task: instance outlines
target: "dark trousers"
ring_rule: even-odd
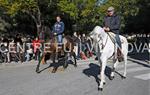
[[[39,60],[40,56],[40,50],[38,48],[37,51],[35,53],[35,60]]]
[[[118,47],[122,48],[121,44],[121,40],[120,39],[119,34],[115,34],[115,39],[118,46]]]

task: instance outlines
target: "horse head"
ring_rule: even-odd
[[[99,26],[96,26],[93,30],[89,35],[90,35],[90,37],[93,41],[94,42],[98,43],[99,42],[103,39],[104,35],[105,34],[106,34],[103,28]]]
[[[102,27],[98,26],[97,25],[89,35],[92,40],[92,43],[95,49],[97,50],[97,48],[102,49],[103,47],[104,41],[103,43],[104,39],[108,38],[106,37],[106,33]]]

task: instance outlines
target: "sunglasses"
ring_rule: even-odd
[[[106,11],[108,12],[112,12],[112,10],[108,10],[110,11]]]

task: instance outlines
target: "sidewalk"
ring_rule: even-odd
[[[32,60],[28,62],[22,62],[24,63],[18,62],[19,63],[14,62],[8,63],[0,63],[0,69],[6,68],[19,67],[27,66],[32,65],[36,65],[37,63],[37,61]]]
[[[14,62],[8,63],[0,63],[0,69],[5,68],[18,67],[20,67],[32,65],[37,65],[38,63],[38,61],[32,60],[28,62],[22,62],[24,63],[18,62],[19,63]],[[99,62],[95,60],[95,57],[91,57],[93,58],[90,58],[86,60],[77,60],[77,64],[80,65],[88,64],[93,63]],[[48,65],[48,63],[52,63],[51,59],[50,61],[49,59],[47,62]]]
[[[5,68],[18,67],[28,66],[33,65],[31,66],[39,64],[38,63],[38,61],[32,60],[28,62],[22,62],[24,63],[18,62],[19,63],[14,62],[8,63],[0,63],[0,69]],[[99,64],[97,60],[95,60],[95,57],[92,57],[86,60],[77,60],[77,65],[86,65],[92,63],[94,63]],[[147,64],[150,62],[146,62],[142,60],[138,60],[130,57],[128,55],[128,61],[131,61],[136,63],[136,62],[150,66],[150,64]],[[50,61],[49,59],[47,62],[48,65],[48,63],[52,63],[51,59]],[[112,60],[108,60],[108,62],[111,63],[107,65],[110,65],[112,62]]]

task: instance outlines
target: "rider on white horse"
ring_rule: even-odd
[[[121,50],[123,59],[124,59],[124,72],[122,76],[122,78],[126,78],[126,69],[127,61],[128,47],[128,43],[126,38],[120,35],[119,36],[120,21],[118,16],[114,16],[114,10],[114,9],[115,8],[111,7],[107,9],[112,11],[113,11],[113,12],[108,12],[109,16],[105,17],[105,26],[103,28],[99,26],[96,26],[90,34],[91,39],[93,39],[93,46],[97,55],[99,63],[100,63],[101,67],[100,78],[101,80],[99,85],[99,89],[102,90],[103,88],[104,83],[105,85],[105,70],[108,60],[109,59],[113,57],[111,56],[115,56],[114,54],[117,50],[117,48],[119,47],[120,48],[122,44],[122,48],[123,49],[119,49]],[[117,66],[119,60],[118,57],[116,61],[115,59],[113,62],[114,63],[113,66],[110,76],[110,79],[113,79],[114,77],[115,70]],[[120,44],[116,49],[116,43],[114,44],[112,36],[110,36],[110,31],[112,31],[115,36],[115,37],[117,41],[121,39],[121,42],[118,44]],[[112,13],[113,15],[111,15]]]
[[[115,34],[115,38],[114,36],[115,40],[116,44],[117,42],[117,48],[118,48],[117,50],[118,54],[117,52],[118,56],[118,57],[122,56],[122,53],[120,52],[122,47],[121,44],[120,37],[119,37],[120,23],[121,25],[120,21],[120,17],[119,16],[115,14],[115,11],[114,7],[109,7],[107,10],[107,16],[105,16],[104,21],[104,25],[103,30],[104,28],[105,32],[111,32]],[[112,36],[111,39],[113,40]]]

